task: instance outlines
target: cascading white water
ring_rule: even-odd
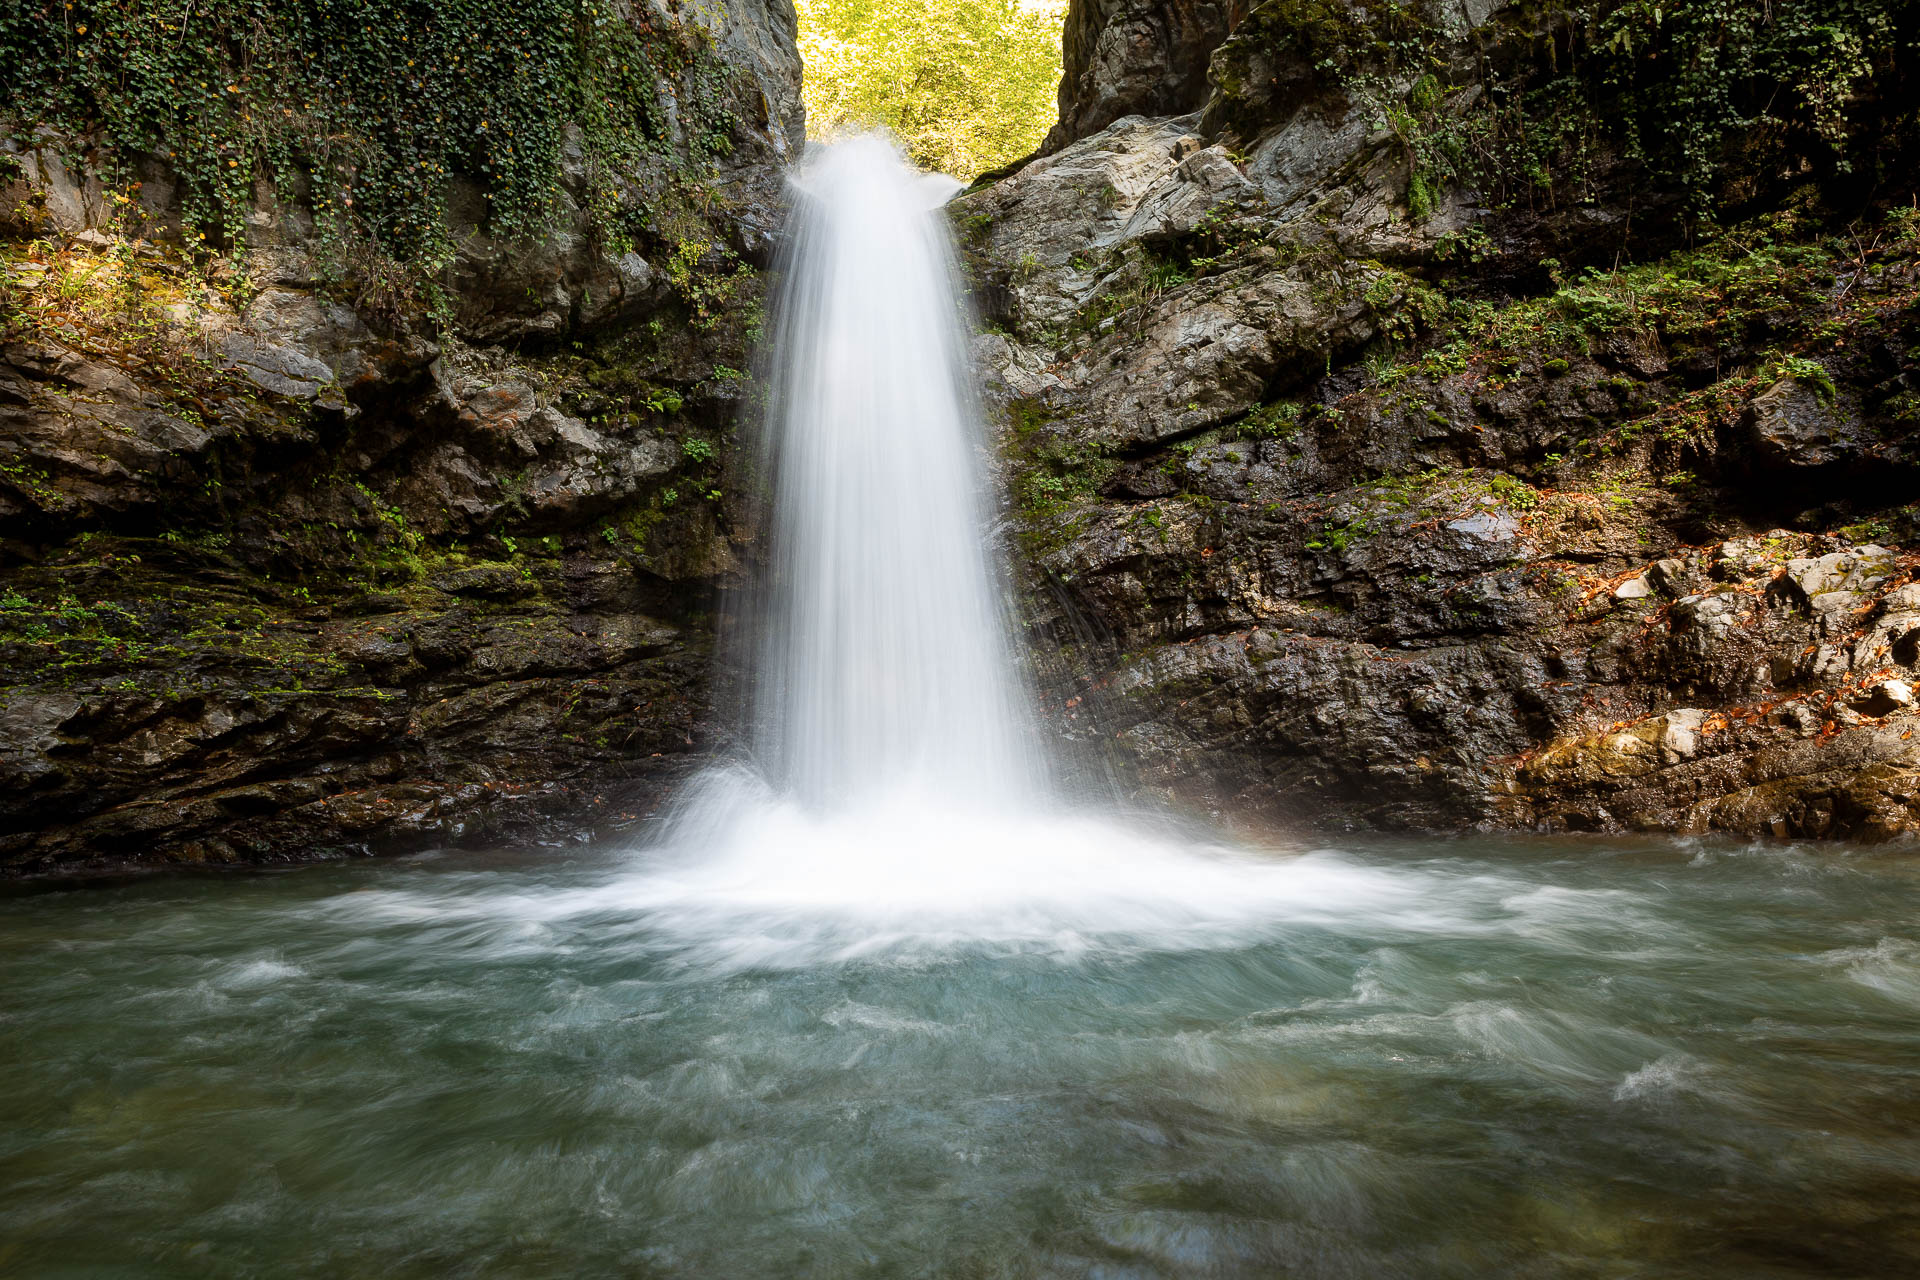
[[[956,184],[911,170],[884,139],[867,135],[815,150],[797,176],[772,364],[766,461],[773,483],[772,568],[766,604],[755,620],[759,641],[752,730],[756,756],[774,788],[813,808],[838,808],[906,786],[999,807],[1029,794],[1036,771],[998,593],[982,536],[985,512],[980,433],[949,246],[938,211]]]
[[[767,579],[747,619],[750,665],[742,710],[753,754],[749,765],[712,771],[683,806],[644,870],[592,902],[638,907],[721,963],[787,964],[903,946],[996,945],[1077,947],[1096,935],[1169,946],[1210,945],[1359,903],[1382,919],[1406,909],[1417,892],[1407,881],[1262,857],[1171,834],[1162,823],[1077,809],[1055,791],[1027,707],[988,537],[984,435],[971,383],[965,323],[941,206],[954,184],[915,172],[884,138],[861,137],[813,150],[793,181],[795,205],[768,369],[764,465],[771,498]]]

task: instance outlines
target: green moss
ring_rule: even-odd
[[[1258,406],[1230,428],[1238,438],[1286,440],[1295,436],[1299,429],[1302,417],[1302,408],[1298,403],[1279,401]]]
[[[1303,62],[1327,88],[1341,88],[1366,67],[1382,62],[1397,66],[1417,56],[1423,40],[1434,33],[1416,4],[1388,0],[1269,0],[1255,7],[1237,29],[1224,57],[1212,73],[1224,97],[1241,98],[1255,58]]]
[[[1072,442],[1056,437],[1047,437],[1015,459],[1015,492],[1029,513],[1042,513],[1092,498],[1112,475],[1117,465],[1104,446],[1091,442]]]
[[[1400,342],[1406,342],[1442,327],[1450,314],[1449,302],[1440,292],[1402,271],[1372,263],[1373,273],[1361,297],[1375,316],[1381,332],[1388,338]]]
[[[1559,283],[1552,293],[1502,305],[1469,297],[1452,300],[1424,347],[1394,358],[1368,360],[1369,383],[1381,392],[1414,375],[1437,381],[1476,370],[1498,389],[1536,369],[1549,378],[1563,376],[1598,343],[1624,337],[1681,359],[1698,350],[1722,365],[1720,382],[1660,403],[1657,389],[1617,374],[1598,383],[1611,393],[1619,412],[1645,415],[1618,428],[1586,420],[1583,430],[1621,432],[1615,446],[1643,434],[1672,437],[1697,428],[1754,392],[1785,376],[1799,377],[1823,397],[1834,394],[1827,355],[1841,356],[1901,312],[1886,293],[1920,257],[1919,220],[1897,210],[1880,224],[1860,227],[1868,269],[1882,273],[1887,287],[1844,290],[1836,299],[1832,282],[1840,272],[1860,269],[1856,245],[1818,237],[1806,218],[1786,212],[1730,229],[1697,248],[1612,271],[1588,270]],[[1730,361],[1725,353],[1759,347],[1760,354]]]
[[[1902,106],[1920,47],[1920,12],[1910,0],[1784,0],[1768,5],[1729,5],[1720,0],[1558,0],[1543,5],[1511,6],[1495,20],[1483,90],[1458,107],[1426,76],[1401,98],[1384,97],[1376,106],[1405,144],[1416,165],[1409,213],[1424,217],[1446,182],[1472,185],[1495,205],[1558,209],[1592,197],[1596,158],[1617,154],[1633,162],[1660,188],[1681,193],[1691,216],[1708,221],[1785,172],[1837,178],[1887,163],[1914,146],[1913,116]]]

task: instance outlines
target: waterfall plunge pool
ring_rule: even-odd
[[[1013,891],[987,838],[979,876],[945,870],[850,896],[882,863],[810,848],[782,881],[792,849],[681,864],[665,853],[437,855],[251,875],[162,875],[109,885],[21,886],[1,900],[0,1271],[17,1276],[1690,1276],[1907,1275],[1920,1267],[1920,865],[1896,853],[1679,842],[1383,841],[1251,862],[1126,850],[1106,887],[1070,870]],[[759,837],[806,842],[800,821]]]
[[[650,851],[429,857],[248,876],[168,877],[0,897],[0,1274],[32,1276],[649,1277],[1732,1277],[1920,1274],[1920,865],[1890,853],[1672,843],[1361,843],[1286,856],[1229,850],[1147,818],[1078,817],[1059,797],[1027,709],[984,515],[989,508],[964,316],[938,203],[952,188],[914,173],[882,138],[811,150],[796,175],[761,449],[773,510],[741,720],[762,773],[713,770]]]

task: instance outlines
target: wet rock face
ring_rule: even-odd
[[[678,377],[683,356],[651,356],[637,392],[605,379],[600,361],[516,357],[377,333],[344,308],[270,289],[239,309],[211,300],[193,308],[171,353],[205,352],[186,386],[147,374],[166,355],[44,335],[0,347],[0,527],[7,534],[0,576],[0,715],[10,727],[0,780],[0,863],[17,870],[148,859],[257,861],[531,832],[556,834],[639,813],[705,738],[711,596],[740,579],[730,511],[714,458],[731,424],[733,400]],[[735,347],[692,358],[742,360]]]
[[[781,0],[653,17],[657,25],[698,21],[734,75],[730,144],[696,167],[667,148],[616,177],[631,193],[674,192],[681,219],[667,250],[612,247],[595,230],[576,151],[564,156],[555,230],[535,245],[488,234],[476,188],[451,202],[457,255],[441,317],[378,300],[332,274],[306,209],[263,188],[246,220],[247,243],[208,265],[180,252],[177,182],[151,157],[128,159],[144,180],[130,204],[78,162],[86,140],[44,137],[0,165],[8,223],[0,243],[0,833],[0,870],[20,872],[142,861],[256,862],[509,837],[561,838],[639,820],[714,738],[706,699],[717,600],[741,580],[751,538],[725,470],[763,289],[759,274],[782,219],[782,168],[803,143],[793,9]]]
[[[1070,639],[1052,694],[1063,730],[1117,763],[1144,787],[1233,819],[1431,829],[1463,825],[1881,838],[1912,829],[1920,767],[1913,685],[1920,676],[1920,617],[1914,613],[1919,554],[1785,530],[1699,547],[1671,545],[1648,563],[1641,514],[1571,493],[1500,492],[1498,471],[1425,474],[1410,494],[1374,483],[1324,495],[1273,498],[1274,445],[1240,442],[1194,450],[1180,495],[1142,501],[1129,493],[1025,518],[1040,536],[1034,624],[1041,635]]]
[[[1753,450],[1757,461],[1765,466],[1788,469],[1817,468],[1858,456],[1872,440],[1862,420],[1861,407],[1856,403],[1834,403],[1833,394],[1788,377],[1752,401],[1747,412]]]
[[[1914,493],[1920,493],[1919,366],[1920,236],[1856,258],[1796,244],[1761,262],[1742,243],[1665,258],[1672,240],[1627,241],[1627,203],[1611,204],[1608,170],[1577,209],[1487,209],[1457,186],[1413,194],[1416,158],[1361,98],[1413,89],[1328,72],[1314,42],[1389,14],[1358,5],[1273,0],[1229,15],[1232,32],[1213,43],[1209,96],[1055,135],[1049,152],[957,201],[953,213],[986,323],[976,348],[1002,410],[1010,512],[1053,724],[1106,772],[1224,819],[1333,826],[1726,832],[1744,836],[1890,838],[1920,826]],[[1476,3],[1427,13],[1459,103],[1482,91],[1471,53],[1528,36],[1533,11]],[[1587,259],[1599,237],[1623,265],[1575,279],[1541,278],[1539,258]],[[1147,61],[1104,82],[1114,101],[1148,81],[1156,42],[1113,40]],[[1131,10],[1086,4],[1072,21],[1123,31]],[[1106,102],[1069,79],[1062,102]],[[1671,193],[1641,190],[1636,209],[1659,208]]]
[[[626,577],[619,593],[584,594],[573,581],[594,571],[577,556],[521,557],[507,590],[478,571],[441,576],[403,592],[293,610],[263,602],[245,577],[223,588],[209,548],[114,541],[113,565],[52,563],[14,577],[9,639],[0,649],[11,684],[0,713],[9,745],[0,759],[0,849],[16,870],[116,860],[260,861],[509,835],[561,835],[598,821],[617,826],[643,813],[648,793],[679,773],[702,731],[706,637],[660,617],[686,617],[686,601]],[[41,612],[31,604],[42,581],[97,602]]]
[[[1063,37],[1064,72],[1059,93],[1060,118],[1042,145],[1042,154],[1053,152],[1128,115],[1172,116],[1198,110],[1208,100],[1207,61],[1229,31],[1236,5],[1219,0],[1089,0],[1069,6]]]

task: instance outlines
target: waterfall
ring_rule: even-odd
[[[749,757],[703,776],[633,875],[591,896],[596,908],[629,905],[718,965],[775,966],[952,944],[1038,946],[1070,952],[1101,935],[1180,946],[1229,942],[1300,909],[1363,898],[1387,910],[1400,889],[1320,875],[1174,828],[1160,817],[1073,806],[1054,784],[1028,705],[990,540],[986,442],[969,366],[966,319],[941,207],[954,184],[914,172],[887,140],[862,137],[811,150],[798,174],[770,346],[763,359],[766,410],[760,460],[768,549],[753,606],[735,624],[747,687],[738,701]]]
[[[752,618],[755,662],[748,711],[755,758],[774,790],[816,810],[840,808],[905,788],[999,807],[1031,796],[1039,769],[991,556],[985,544],[987,493],[981,423],[968,363],[966,323],[941,207],[955,189],[952,180],[918,173],[880,136],[864,136],[813,149],[797,176],[766,379],[769,396],[763,459],[772,497],[768,576]]]

